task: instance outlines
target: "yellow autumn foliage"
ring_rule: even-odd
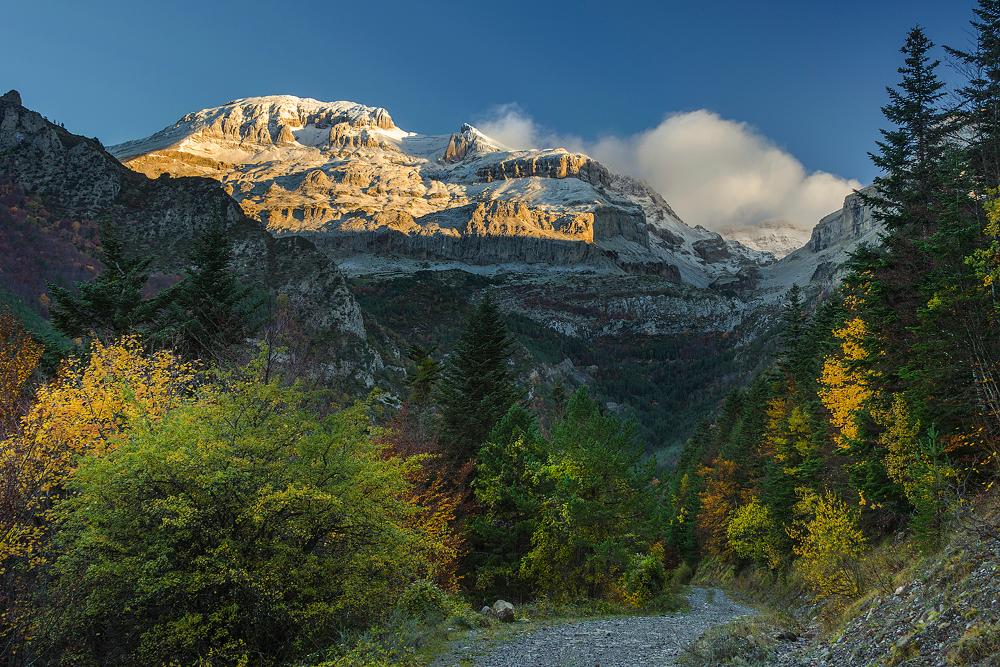
[[[795,509],[800,518],[786,531],[794,541],[793,551],[799,558],[796,564],[805,580],[818,599],[840,598],[849,600],[861,590],[860,561],[866,546],[866,540],[860,528],[858,510],[828,491],[821,495],[806,489],[799,489],[800,497]]]
[[[37,367],[44,351],[42,346],[32,339],[9,310],[0,313],[0,425],[6,432],[16,425],[19,416],[22,396],[25,386]]]
[[[869,356],[863,344],[868,331],[863,319],[856,317],[845,322],[844,326],[832,333],[841,341],[840,352],[825,359],[820,380],[822,386],[819,392],[820,399],[830,412],[830,420],[836,431],[834,438],[838,447],[845,448],[860,434],[856,416],[872,395],[869,379],[864,372],[855,368],[856,362],[865,360]]]
[[[86,364],[76,359],[66,363],[54,380],[38,389],[33,405],[22,418],[19,431],[0,442],[0,468],[5,474],[4,502],[7,508],[0,520],[0,572],[10,556],[30,556],[34,544],[43,532],[37,519],[50,505],[82,455],[100,455],[117,444],[128,428],[142,420],[156,421],[182,400],[194,378],[194,368],[166,350],[146,355],[138,339],[129,337],[106,346],[96,341]]]

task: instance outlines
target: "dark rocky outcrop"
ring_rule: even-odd
[[[129,170],[104,150],[98,141],[74,135],[21,105],[18,95],[10,93],[0,98],[0,180],[7,180],[65,218],[88,221],[107,218],[122,226],[135,252],[150,256],[155,270],[162,274],[179,274],[184,268],[190,245],[202,230],[218,222],[224,223],[233,241],[235,263],[251,283],[283,296],[294,316],[317,335],[325,339],[347,336],[363,342],[365,331],[359,308],[337,267],[308,240],[297,238],[276,238],[244,214],[240,206],[219,187],[217,181],[197,177],[173,178],[165,176],[153,179]]]

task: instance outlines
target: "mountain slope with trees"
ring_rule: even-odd
[[[996,381],[1000,366],[1000,303],[996,301],[998,162],[997,78],[1000,62],[1000,2],[982,0],[973,23],[976,47],[970,53],[951,49],[969,80],[955,92],[955,105],[941,80],[934,45],[919,26],[906,35],[898,83],[890,88],[883,112],[889,124],[871,158],[883,173],[864,196],[885,228],[883,243],[855,252],[842,288],[817,308],[806,309],[796,289],[788,294],[777,363],[748,387],[731,395],[716,418],[704,424],[687,445],[670,483],[670,542],[678,558],[777,590],[798,586],[819,601],[826,621],[867,611],[855,631],[870,623],[893,640],[879,644],[878,655],[847,636],[837,642],[849,648],[836,659],[815,653],[802,664],[944,664],[969,664],[1000,652],[996,603],[980,608],[972,596],[947,596],[934,614],[964,615],[966,621],[937,636],[915,630],[910,642],[889,625],[906,616],[894,610],[924,599],[894,593],[893,574],[908,571],[906,559],[923,554],[933,562],[943,545],[954,539],[948,558],[984,557],[968,540],[996,541],[991,490],[1000,470],[1000,414]],[[980,633],[978,647],[964,658],[959,643],[976,643],[962,631]],[[970,520],[986,531],[977,538],[965,529]],[[885,626],[868,612],[880,605]]]

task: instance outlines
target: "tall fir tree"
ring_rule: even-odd
[[[408,381],[410,390],[409,401],[412,407],[422,408],[429,403],[440,376],[440,366],[433,356],[435,350],[425,348],[419,345],[412,345],[408,351],[408,357],[414,364],[414,374]]]
[[[1000,0],[980,0],[974,12],[975,17],[971,23],[974,36],[974,47],[970,50],[946,47],[947,52],[964,68],[968,81],[958,92],[961,102],[957,116],[963,121],[964,129],[962,136],[966,138],[972,168],[982,186],[991,187],[1000,182]]]
[[[805,351],[804,338],[806,330],[806,315],[801,288],[795,283],[787,292],[783,308],[780,338],[780,347],[777,366],[780,372],[792,380],[801,375],[806,360],[803,355]]]
[[[870,155],[874,164],[884,172],[874,180],[877,216],[891,229],[904,225],[921,225],[924,237],[935,217],[933,204],[937,190],[937,166],[945,149],[949,126],[949,113],[941,108],[944,84],[936,73],[941,62],[929,56],[933,45],[920,26],[911,29],[901,50],[905,63],[896,70],[902,76],[897,86],[887,88],[889,103],[882,107],[882,112],[893,127],[881,130],[882,139],[876,143],[880,151]]]
[[[221,222],[214,222],[195,239],[190,256],[190,265],[181,281],[162,293],[155,301],[159,309],[156,330],[150,333],[157,341],[171,346],[190,356],[203,358],[216,357],[251,333],[258,322],[259,302],[252,298],[253,285],[245,284],[231,267],[232,245],[230,236]]]
[[[920,288],[932,273],[939,261],[929,246],[940,225],[942,213],[942,197],[948,194],[942,167],[954,129],[950,111],[942,108],[944,85],[937,73],[940,62],[930,56],[934,45],[919,26],[910,30],[902,47],[903,63],[898,69],[900,80],[896,86],[887,88],[889,102],[881,109],[891,128],[883,130],[878,152],[870,157],[882,173],[874,180],[875,194],[868,196],[876,217],[885,223],[887,229],[882,248],[862,250],[854,255],[851,277],[845,281],[845,290],[863,304],[860,316],[867,322],[872,350],[865,360],[883,380],[886,391],[893,392],[901,389],[900,371],[910,359],[919,312],[926,302],[926,294]]]
[[[492,428],[519,398],[509,365],[514,343],[501,314],[488,293],[471,314],[455,351],[443,370],[439,388],[439,401],[441,409],[441,443],[456,461],[468,460],[474,456],[485,441]]]
[[[56,328],[70,338],[94,337],[105,342],[122,335],[139,331],[150,317],[150,304],[144,300],[142,291],[148,281],[150,260],[127,252],[124,235],[115,223],[105,219],[100,227],[101,248],[99,258],[104,269],[93,281],[78,284],[75,292],[60,286],[50,285],[52,301],[51,318]]]

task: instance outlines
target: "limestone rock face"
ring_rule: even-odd
[[[588,271],[645,272],[705,287],[723,275],[736,275],[744,266],[765,263],[772,258],[724,240],[712,231],[687,227],[661,196],[639,181],[616,175],[588,156],[560,149],[512,150],[467,124],[448,136],[419,135],[397,128],[386,110],[348,102],[325,102],[281,96],[241,99],[184,116],[177,123],[149,137],[113,147],[112,152],[128,166],[149,175],[204,175],[220,181],[247,215],[260,221],[276,235],[307,234],[340,256],[361,254],[486,265],[509,264],[553,265]]]
[[[807,246],[814,253],[819,253],[841,243],[861,240],[875,232],[882,231],[881,224],[875,219],[872,208],[863,198],[863,194],[852,194],[845,197],[843,208],[824,217],[813,230]]]
[[[520,156],[503,160],[481,168],[477,172],[477,177],[486,182],[515,178],[538,177],[561,179],[572,177],[577,178],[596,186],[609,187],[611,183],[611,175],[607,169],[586,155],[569,153],[564,151],[555,151],[534,155]]]
[[[467,158],[484,155],[502,150],[501,146],[484,135],[469,124],[463,124],[459,132],[453,133],[450,137],[442,159],[444,162],[453,163],[462,161]]]
[[[874,192],[870,187],[858,193],[851,194],[846,197],[842,208],[822,218],[813,230],[809,242],[803,247],[782,258],[777,262],[763,269],[762,285],[765,289],[782,290],[794,283],[801,286],[808,285],[815,291],[823,292],[832,288],[843,279],[849,257],[861,245],[880,245],[884,227],[874,216],[872,208],[864,199],[864,194]]]
[[[19,106],[22,104],[20,93],[16,90],[12,89],[0,97],[0,101]]]
[[[23,107],[15,90],[0,98],[0,158],[5,174],[17,174],[19,184],[23,184],[30,193],[59,202],[64,207],[78,215],[92,217],[117,198],[124,185],[134,174],[122,169],[111,156],[104,152],[97,141],[73,135],[65,130],[46,121],[42,116]]]

